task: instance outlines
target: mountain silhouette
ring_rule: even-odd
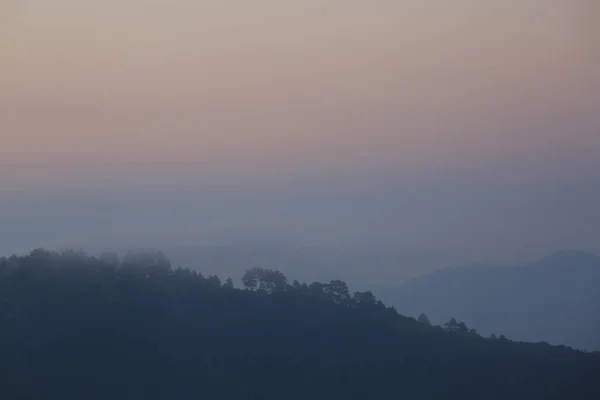
[[[427,318],[411,319],[384,305],[370,291],[350,293],[345,282],[338,280],[310,283],[290,282],[280,271],[256,267],[244,272],[244,289],[236,289],[232,280],[203,275],[190,269],[174,268],[162,252],[130,253],[123,258],[107,253],[97,258],[70,251],[59,253],[37,250],[26,257],[0,258],[0,391],[3,399],[172,399],[256,400],[405,399],[583,400],[600,398],[600,354],[588,353],[562,346],[513,342],[503,337],[485,338],[452,318],[445,329],[429,325]]]
[[[396,288],[381,289],[379,294],[386,303],[393,305],[402,313],[415,316],[424,313],[435,323],[442,323],[452,317],[464,321],[471,326],[475,326],[480,334],[488,335],[492,333],[503,334],[514,340],[536,342],[543,341],[553,344],[562,344],[586,350],[596,350],[600,349],[600,264],[600,257],[593,254],[570,250],[561,250],[539,260],[518,266],[475,265],[447,268],[426,276],[409,281]]]

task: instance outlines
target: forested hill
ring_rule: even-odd
[[[206,277],[186,269],[173,269],[161,253],[130,254],[122,260],[110,253],[97,259],[78,252],[55,253],[38,250],[28,256],[0,259],[0,394],[7,399],[213,399],[217,400],[358,399],[600,399],[600,355],[544,344],[515,343],[505,339],[485,339],[460,324],[448,323],[445,329],[402,316],[376,300],[370,292],[350,294],[344,282],[302,284],[288,281],[279,271],[252,269],[243,276],[244,289],[235,289],[230,278],[223,282],[216,276]]]

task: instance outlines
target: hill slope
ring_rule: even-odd
[[[0,260],[0,389],[6,399],[167,399],[351,399],[597,399],[600,395],[600,382],[595,381],[600,368],[600,356],[542,344],[524,344],[445,332],[397,314],[366,292],[350,296],[343,282],[288,285],[282,275],[267,270],[263,275],[245,277],[250,290],[234,290],[229,281],[223,284],[215,277],[206,278],[188,270],[173,270],[160,254],[127,257],[122,263],[107,257],[104,262],[78,253],[59,254],[37,251],[28,256]]]
[[[476,327],[480,333],[487,335],[493,332],[506,334],[511,339],[535,342],[544,341],[554,344],[563,344],[583,349],[600,351],[600,257],[587,253],[572,251],[561,251],[532,263],[515,267],[477,265],[444,269],[433,274],[407,282],[398,288],[382,290],[380,294],[390,304],[396,306],[399,311],[408,315],[418,315],[423,311],[437,324],[454,317]]]

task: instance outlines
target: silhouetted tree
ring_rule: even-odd
[[[284,274],[277,270],[263,269],[259,275],[259,286],[258,290],[265,291],[266,293],[283,292],[287,289],[287,279]]]
[[[314,281],[309,285],[308,286],[308,292],[314,296],[322,298],[327,298],[325,290],[326,288],[326,284],[324,283]]]
[[[418,318],[417,321],[422,324],[429,326],[431,326],[431,323],[429,319],[425,313],[421,313]]]
[[[329,295],[333,301],[338,304],[348,304],[350,300],[350,296],[349,291],[347,284],[343,281],[339,280],[333,280],[326,284],[322,289],[325,293]]]
[[[467,334],[469,333],[469,329],[465,323],[461,321],[458,325],[458,328],[457,333],[462,334]]]
[[[231,277],[228,277],[223,285],[224,288],[229,289],[234,289],[234,283]]]
[[[294,280],[291,286],[293,287],[291,288],[297,292],[302,290],[300,289],[302,288],[300,282],[298,280]]]
[[[282,292],[287,289],[287,279],[284,274],[277,270],[265,269],[256,267],[246,271],[242,279],[242,281],[246,289],[259,291],[267,293]]]
[[[371,291],[367,291],[363,292],[358,291],[354,293],[353,298],[354,303],[361,306],[373,306],[377,304],[377,300],[376,298]]]
[[[216,287],[215,288],[221,287],[221,281],[219,277],[215,275],[211,276],[210,275],[207,279],[207,283],[212,287]]]
[[[451,318],[449,321],[444,324],[444,327],[447,332],[455,333],[459,331],[459,325],[458,321],[454,318]]]
[[[455,318],[451,318],[449,321],[444,324],[445,330],[448,332],[466,335],[471,333],[477,335],[476,331],[472,330],[470,330],[464,322],[458,322]]]
[[[242,282],[244,286],[247,290],[256,290],[258,287],[260,268],[255,267],[246,271],[242,278]]]

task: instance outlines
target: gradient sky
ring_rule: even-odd
[[[367,1],[117,0],[91,1],[63,0],[2,0],[0,12],[0,222],[11,235],[2,239],[0,250],[5,253],[41,246],[170,246],[233,237],[283,238],[313,245],[377,245],[395,248],[398,264],[420,265],[409,270],[385,270],[378,276],[398,278],[457,262],[522,261],[565,246],[600,252],[600,52],[599,3],[594,0],[379,0]],[[368,272],[378,277],[376,265]]]

